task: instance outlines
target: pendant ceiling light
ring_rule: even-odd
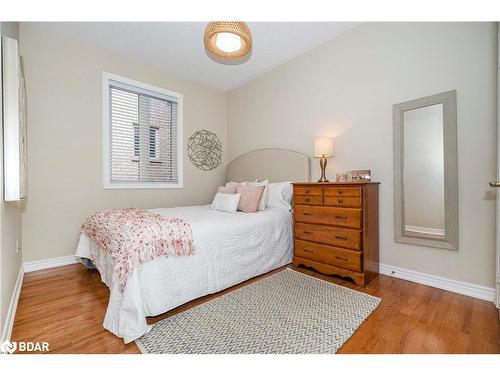
[[[249,59],[252,51],[252,38],[250,30],[245,22],[218,21],[214,22],[210,22],[205,29],[204,38],[205,49],[209,57],[216,62],[223,64],[241,64]]]

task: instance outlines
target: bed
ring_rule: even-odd
[[[110,288],[110,296],[103,327],[128,343],[147,333],[151,328],[146,321],[146,316],[156,316],[201,296],[217,292],[259,275],[290,263],[292,258],[292,216],[290,210],[268,209],[249,214],[241,212],[231,213],[212,210],[209,205],[171,208],[160,208],[148,210],[163,216],[179,218],[190,224],[196,252],[193,256],[179,257],[158,257],[141,265],[129,278],[124,289],[119,287],[115,268],[109,253],[85,234],[81,234],[76,253],[77,257],[91,260],[100,273],[102,281]],[[307,156],[293,151],[281,149],[266,149],[249,152],[235,159],[227,166],[227,181],[247,181],[267,178],[270,182],[293,181],[304,181],[310,179],[310,162]]]

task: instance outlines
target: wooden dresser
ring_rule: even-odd
[[[293,266],[297,267],[301,265],[312,268],[321,273],[332,275],[338,275],[351,278],[357,285],[364,286],[379,274],[379,260],[378,191],[379,183],[369,182],[348,182],[343,183],[294,183],[293,211],[294,219],[294,249]]]

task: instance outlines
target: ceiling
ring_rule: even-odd
[[[333,38],[343,32],[358,25],[358,23],[334,22],[249,22],[253,40],[253,49],[251,58],[242,65],[224,65],[218,64],[208,58],[203,47],[203,33],[207,22],[90,22],[56,23],[44,22],[35,24],[38,26],[94,46],[110,50],[116,53],[163,69],[178,77],[228,91],[240,86],[269,70]]]

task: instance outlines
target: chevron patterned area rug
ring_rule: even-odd
[[[255,282],[156,323],[150,332],[136,341],[140,349],[144,353],[222,354],[233,353],[266,353],[273,354],[318,353],[335,353],[379,304],[381,299],[321,280],[290,269],[286,269]]]

